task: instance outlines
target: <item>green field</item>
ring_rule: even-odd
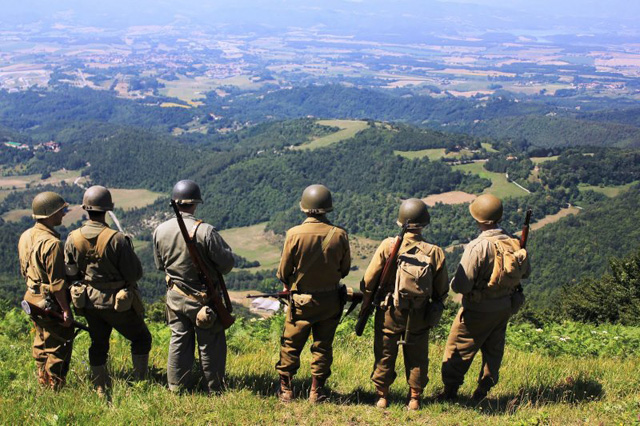
[[[248,269],[252,271],[278,268],[282,247],[282,243],[271,233],[265,233],[266,222],[252,226],[235,228],[220,231],[221,235],[235,253],[245,258],[250,261],[257,261],[261,263],[259,267]]]
[[[89,338],[83,331],[76,340],[67,385],[59,394],[41,389],[36,382],[30,348],[33,331],[22,312],[11,310],[0,315],[0,417],[4,424],[296,424],[310,425],[407,424],[459,425],[634,424],[640,411],[640,376],[634,373],[640,369],[637,328],[575,326],[568,324],[538,331],[529,325],[510,325],[499,383],[482,403],[475,403],[469,398],[481,360],[476,356],[457,403],[441,403],[429,398],[441,388],[440,368],[446,332],[438,331],[429,348],[430,363],[428,384],[422,410],[410,413],[404,408],[407,391],[401,354],[396,369],[398,377],[391,389],[391,407],[385,411],[374,408],[374,387],[369,377],[373,360],[371,322],[362,338],[353,334],[354,318],[348,318],[339,327],[335,341],[333,373],[327,384],[332,392],[328,402],[314,406],[306,401],[310,383],[309,350],[302,353],[301,368],[294,381],[295,401],[286,405],[279,403],[275,392],[277,376],[273,367],[278,358],[278,349],[282,326],[282,315],[269,320],[238,320],[228,332],[227,391],[210,397],[199,392],[176,395],[166,390],[166,363],[170,332],[162,322],[150,323],[153,340],[150,361],[153,373],[148,381],[133,383],[129,381],[131,366],[128,342],[115,332],[112,336],[109,364],[114,380],[111,403],[107,404],[93,392],[89,376],[88,354]],[[628,354],[624,356],[573,354],[569,346],[611,345]]]
[[[124,210],[129,210],[144,207],[153,203],[159,198],[166,195],[166,194],[151,191],[144,189],[110,189],[115,206]]]
[[[292,148],[292,149],[297,150],[309,149],[310,150],[326,147],[332,144],[354,137],[359,132],[367,128],[369,124],[365,121],[351,120],[319,120],[318,124],[326,126],[338,127],[340,130],[336,132],[313,140],[309,142]]]
[[[530,160],[535,164],[540,164],[549,161],[555,161],[557,160],[559,156],[550,156],[548,157],[531,157]]]
[[[527,193],[512,183],[508,182],[504,174],[487,171],[484,167],[484,162],[475,162],[466,164],[452,166],[455,170],[459,170],[463,172],[476,174],[483,178],[490,179],[492,184],[489,188],[485,189],[484,193],[490,193],[502,198],[523,196],[527,195]]]
[[[413,159],[427,157],[430,161],[435,161],[439,160],[443,158],[454,159],[458,159],[473,154],[468,150],[464,149],[457,152],[452,152],[446,153],[444,148],[436,148],[432,149],[428,149],[415,151],[394,151],[394,154],[401,156],[408,159]]]
[[[0,189],[24,189],[28,185],[40,184],[44,185],[49,184],[58,184],[63,180],[67,183],[72,183],[76,178],[80,177],[80,171],[60,170],[52,173],[50,178],[42,180],[40,174],[17,176],[8,176],[0,177]]]
[[[597,192],[603,194],[608,197],[612,198],[617,196],[639,182],[640,181],[635,181],[624,185],[600,186],[581,184],[578,185],[578,189],[581,191],[585,191],[589,190]]]
[[[188,78],[184,76],[179,76],[179,79],[171,81],[158,79],[166,86],[160,90],[160,94],[170,97],[174,97],[187,102],[193,105],[198,105],[197,101],[204,98],[206,93],[224,85],[236,86],[242,89],[254,89],[263,85],[264,83],[252,81],[250,76],[244,75],[237,76],[224,79],[217,79],[202,77]]]
[[[492,153],[498,152],[498,150],[494,149],[493,146],[489,143],[481,143],[481,145],[487,152]]]

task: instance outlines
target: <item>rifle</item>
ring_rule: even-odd
[[[193,240],[189,235],[176,202],[171,199],[171,205],[176,215],[179,228],[185,242],[191,258],[197,270],[200,281],[206,288],[212,304],[212,308],[217,315],[225,329],[229,328],[234,322],[235,318],[231,315],[232,311],[232,306],[230,300],[222,275],[219,271],[215,270],[218,278],[219,286],[218,290],[207,271],[207,267],[200,255],[197,249],[194,236]],[[220,292],[224,298],[223,302]]]
[[[124,230],[119,221],[117,217],[113,211],[110,210],[107,212],[116,226],[119,231],[124,234],[125,234]]]
[[[402,227],[390,254],[386,261],[380,278],[371,293],[364,295],[361,309],[359,313],[355,329],[356,335],[361,336],[369,318],[373,312],[375,308],[390,291],[389,286],[389,277],[392,267],[395,262],[400,248],[402,244],[404,235],[408,227],[408,220]]]
[[[32,317],[37,316],[44,318],[54,319],[57,322],[64,323],[64,318],[62,314],[58,312],[48,309],[39,307],[25,300],[21,301],[21,306],[25,313]],[[74,320],[72,323],[72,327],[80,329],[89,332],[90,330],[87,326],[81,323]]]
[[[521,235],[520,240],[520,247],[524,249],[525,247],[526,249],[526,243],[527,243],[530,225],[531,216],[533,211],[529,208],[526,212],[525,221],[523,226]]]

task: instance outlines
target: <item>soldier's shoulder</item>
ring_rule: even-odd
[[[480,236],[472,240],[466,245],[465,250],[465,251],[469,251],[481,249],[482,247],[490,245],[490,241],[487,239],[481,236]]]
[[[164,232],[169,229],[174,228],[172,227],[177,226],[177,220],[174,218],[168,219],[170,220],[165,221],[160,224],[155,228],[154,233],[160,233]]]

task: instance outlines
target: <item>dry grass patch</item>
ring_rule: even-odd
[[[427,197],[422,199],[428,206],[432,207],[436,205],[436,203],[449,204],[453,204],[470,203],[478,196],[461,191],[451,191],[445,193],[430,195]]]
[[[332,144],[354,137],[359,132],[369,127],[368,122],[357,120],[320,120],[316,123],[325,126],[337,127],[341,129],[334,133],[321,137],[315,139],[310,142],[291,148],[295,150],[302,150],[307,149],[311,150],[326,147]]]
[[[230,246],[234,252],[250,261],[256,261],[260,262],[260,266],[255,268],[249,268],[250,271],[278,268],[283,241],[271,232],[265,232],[266,223],[261,223],[253,226],[234,228],[220,231],[221,235]]]
[[[137,208],[141,208],[154,203],[156,200],[165,195],[166,194],[151,191],[146,189],[110,189],[115,206],[124,210],[129,210]]]

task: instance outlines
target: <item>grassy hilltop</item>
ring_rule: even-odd
[[[386,424],[414,422],[426,424],[629,424],[640,420],[640,377],[636,373],[640,367],[640,327],[587,326],[569,322],[559,325],[535,328],[529,324],[515,324],[510,327],[500,383],[485,402],[477,405],[469,399],[480,362],[476,360],[461,391],[462,397],[457,403],[438,403],[427,399],[421,411],[410,414],[404,407],[407,390],[400,359],[398,367],[398,378],[392,389],[392,406],[383,412],[373,407],[374,389],[369,377],[373,360],[371,324],[360,339],[353,332],[353,318],[340,324],[336,341],[333,374],[329,382],[332,393],[330,402],[315,406],[306,401],[310,380],[308,351],[304,352],[301,369],[294,382],[298,400],[286,406],[277,400],[275,365],[283,317],[277,316],[269,320],[239,320],[228,332],[228,391],[211,397],[198,392],[175,396],[166,389],[166,365],[169,331],[162,323],[150,323],[154,341],[151,356],[154,376],[147,382],[129,383],[130,362],[127,341],[113,333],[110,367],[115,378],[111,406],[99,399],[90,386],[87,350],[90,340],[84,332],[77,338],[67,387],[58,394],[40,389],[36,383],[30,349],[33,330],[24,313],[12,310],[5,313],[0,324],[0,418],[4,424],[245,424],[269,423],[306,424]],[[451,321],[450,314],[440,327],[432,332],[430,382],[425,393],[428,398],[441,388],[439,370],[447,329]]]

